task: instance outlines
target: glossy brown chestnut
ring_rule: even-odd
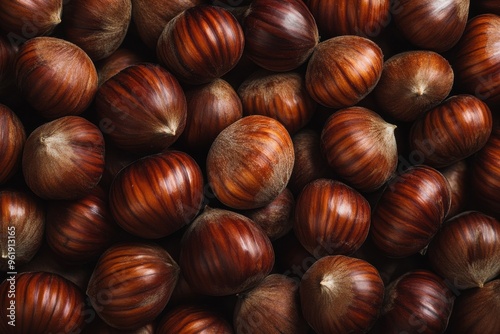
[[[26,139],[26,133],[23,124],[16,114],[8,107],[0,103],[0,153],[0,184],[2,184],[9,180],[18,170],[21,164],[22,153]]]
[[[377,270],[366,261],[341,255],[322,257],[308,269],[300,283],[299,293],[304,317],[309,324],[318,334],[337,333],[365,333],[372,327],[376,320],[383,302],[384,294],[384,285]]]
[[[238,296],[238,300],[234,309],[234,314],[233,321],[236,334],[273,334],[288,333],[303,334],[308,333],[309,327],[303,317],[300,302],[298,290],[299,285],[295,280],[287,276],[280,274],[271,274],[262,280],[260,284],[251,290]]]
[[[245,52],[251,60],[261,67],[271,71],[282,72],[294,70],[307,61],[319,41],[318,30],[313,16],[303,1],[299,0],[254,0],[244,15],[243,22],[243,27],[245,38]]]
[[[79,46],[95,61],[108,57],[122,44],[128,29],[131,20],[132,10],[132,0],[100,0],[72,1],[68,2],[64,7],[63,20],[65,39]]]
[[[99,124],[101,129],[118,148],[137,153],[157,153],[167,148],[176,141],[184,129],[187,115],[187,104],[183,90],[176,78],[169,72],[158,65],[150,63],[131,65],[105,82],[99,87],[95,101],[96,109],[100,119]]]
[[[187,9],[168,22],[159,38],[156,50],[159,61],[175,74],[180,81],[189,84],[200,84],[207,83],[226,74],[236,65],[242,56],[245,42],[242,28],[234,16],[224,8],[215,6],[195,6]]]
[[[371,237],[377,247],[386,255],[390,257],[402,258],[415,254],[425,248],[439,229],[448,212],[451,205],[451,192],[446,178],[439,171],[424,165],[409,168],[401,174],[394,177],[388,184],[372,213],[371,230]]]
[[[464,31],[468,18],[470,0],[444,0],[440,1],[426,0],[416,2],[411,0],[399,0],[393,5],[392,12],[395,24],[406,39],[419,48],[441,52],[451,49],[460,39]]]
[[[45,209],[41,202],[34,196],[27,192],[16,190],[5,190],[0,190],[0,228],[1,232],[0,237],[0,271],[13,272],[19,267],[29,262],[35,255],[42,244],[45,224]]]
[[[377,103],[383,113],[397,120],[408,122],[413,121],[424,114],[427,111],[441,103],[449,94],[452,88],[454,81],[454,73],[447,59],[435,52],[424,50],[416,50],[396,54],[390,58],[385,62],[381,77],[373,92]]]
[[[398,161],[398,152],[396,138],[394,132],[396,126],[385,121],[376,113],[363,107],[354,106],[337,111],[329,117],[324,125],[321,135],[321,150],[329,165],[337,175],[344,179],[348,184],[361,191],[368,192],[378,189],[389,179],[396,169]]]
[[[380,78],[383,67],[383,52],[373,41],[363,37],[347,35],[336,37],[320,42],[315,49],[307,65],[305,80],[306,88],[311,97],[319,103],[327,107],[338,109],[355,105],[373,90]]]
[[[467,211],[456,216],[447,221],[428,247],[428,257],[434,271],[446,279],[450,284],[458,289],[465,289],[477,287],[483,287],[485,283],[496,277],[500,272],[500,245],[498,241],[500,237],[500,222],[492,217],[476,211]]]
[[[203,198],[203,176],[199,166],[193,158],[184,152],[176,151],[166,151],[158,154],[141,158],[120,171],[111,186],[109,203],[112,215],[117,223],[124,229],[130,233],[140,237],[154,239],[164,237],[171,234],[191,222],[201,209]]]
[[[238,95],[240,96],[243,106],[243,111],[245,115],[262,115],[274,118],[281,122],[288,131],[292,135],[309,123],[314,114],[316,107],[316,103],[309,95],[306,90],[303,75],[297,72],[274,73],[269,71],[261,70],[248,77],[238,88]]]
[[[220,314],[216,311],[206,306],[190,304],[182,305],[176,307],[164,315],[161,319],[156,333],[166,333],[189,334],[207,333],[228,334],[233,334],[234,332],[229,322]]]
[[[82,197],[89,193],[98,183],[101,179],[104,167],[104,140],[102,134],[94,124],[79,116],[66,116],[41,125],[32,132],[27,139],[23,152],[22,161],[22,170],[26,183],[35,194],[44,199],[72,199]]]
[[[76,45],[65,40],[53,37],[36,37],[28,41],[21,46],[17,55],[15,67],[16,84],[31,106],[45,118],[52,119],[64,116],[81,114],[90,104],[93,100],[98,86],[98,78],[96,69],[92,61],[86,53]]]
[[[429,111],[424,116],[413,123],[410,133],[410,148],[422,158],[421,162],[436,168],[446,167],[475,153],[485,145],[492,131],[492,115],[488,106],[482,101],[472,95],[456,95],[446,99],[443,103]]]
[[[496,51],[500,42],[500,16],[492,14],[483,14],[473,18],[468,22],[463,36],[457,45],[454,52],[453,65],[458,84],[464,91],[477,97],[482,100],[494,103],[500,103],[500,87],[497,83],[500,70],[500,55]]]
[[[9,89],[13,86],[15,81],[14,76],[13,66],[15,57],[17,52],[17,48],[10,43],[7,38],[2,35],[0,38],[0,97],[2,97],[8,93]]]
[[[0,284],[0,303],[2,307],[0,311],[0,331],[5,334],[32,333],[76,333],[81,331],[84,326],[86,307],[83,294],[74,284],[58,275],[45,272],[31,272],[10,276]],[[15,298],[10,294],[14,291]]]
[[[267,205],[285,189],[291,174],[294,162],[294,153],[293,144],[289,134],[282,124],[276,120],[266,116],[254,115],[242,118],[226,128],[217,136],[208,153],[207,162],[207,174],[209,183],[216,197],[224,204],[235,209],[253,209]]]
[[[315,19],[323,40],[329,38],[340,35],[356,35],[371,38],[378,36],[390,22],[391,18],[390,13],[390,9],[391,5],[390,0],[366,0],[362,1],[342,0],[333,0],[329,1],[319,0],[305,0],[307,5]]]
[[[102,60],[97,63],[97,70],[99,81],[99,87],[107,80],[127,67],[133,65],[140,63],[145,62],[142,56],[137,52],[131,49],[122,47],[118,49],[109,56]]]
[[[341,182],[327,179],[318,179],[306,185],[298,197],[295,208],[294,231],[298,239],[305,249],[316,257],[331,255],[350,255],[360,248],[368,236],[370,225],[370,206],[365,198],[355,190]]]
[[[186,127],[181,135],[180,140],[187,148],[196,151],[207,152],[213,142],[219,133],[228,126],[240,119],[243,115],[241,100],[232,86],[225,80],[218,78],[209,83],[186,90],[187,110],[187,114]]]
[[[461,160],[445,168],[440,171],[447,180],[451,191],[451,206],[446,218],[450,218],[464,211],[467,207],[469,198],[468,194],[470,190],[469,182],[470,172],[470,168],[465,160]]]
[[[270,273],[274,263],[274,252],[271,242],[265,233],[250,219],[237,213],[221,209],[206,208],[204,212],[189,226],[183,237],[179,263],[185,279],[194,290],[206,295],[221,296],[240,293],[255,286]]]
[[[114,328],[125,330],[132,330],[148,324],[156,318],[165,307],[177,282],[179,274],[179,267],[167,251],[157,245],[142,243],[120,243],[112,246],[102,254],[95,267],[87,288],[87,294],[94,309],[102,320]]]
[[[386,289],[386,294],[381,313],[374,330],[375,333],[414,333],[437,334],[443,333],[447,327],[454,303],[455,297],[443,279],[434,273],[428,270],[415,270],[404,274],[388,285]]]

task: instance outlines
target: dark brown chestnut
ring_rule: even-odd
[[[102,254],[95,267],[88,285],[87,294],[95,311],[107,324],[115,328],[125,330],[132,330],[146,325],[158,317],[168,302],[179,276],[179,267],[167,251],[155,244],[137,243],[120,243],[112,246]]]
[[[493,14],[500,15],[500,4],[498,1],[494,0],[479,0],[474,2],[476,3],[480,11],[484,13],[489,13]]]
[[[151,322],[145,325],[133,330],[122,330],[114,328],[105,323],[103,320],[98,317],[94,317],[96,318],[90,324],[86,325],[82,333],[83,334],[155,334],[156,324],[155,322]]]
[[[89,193],[98,183],[101,179],[104,167],[104,140],[102,134],[94,124],[79,116],[65,116],[41,125],[32,132],[27,139],[23,152],[22,161],[22,170],[26,183],[35,194],[44,199],[72,199],[82,197]]]
[[[206,295],[221,296],[240,293],[255,286],[265,277],[269,274],[273,266],[275,257],[271,242],[263,230],[250,219],[240,214],[227,210],[211,208],[206,208],[204,212],[190,225],[183,236],[179,263],[185,279],[194,290]]]
[[[9,180],[16,173],[17,173],[21,164],[22,153],[26,139],[26,134],[24,126],[18,116],[8,107],[0,103],[0,152],[2,152],[0,155],[0,184],[2,184]]]
[[[429,261],[435,272],[446,278],[450,285],[460,290],[477,287],[483,287],[485,283],[495,278],[500,272],[500,245],[498,241],[500,237],[500,222],[492,217],[476,211],[466,211],[446,221],[442,228],[436,235],[430,244],[427,252]]]
[[[175,307],[164,315],[161,319],[158,325],[157,333],[195,334],[202,333],[233,334],[234,333],[231,325],[224,317],[215,310],[204,305],[186,304]]]
[[[322,257],[310,267],[304,275],[301,281],[299,290],[303,316],[309,324],[318,334],[341,333],[366,333],[374,324],[379,314],[384,298],[384,285],[377,270],[366,261],[341,255]]]
[[[97,63],[97,70],[99,81],[99,87],[107,80],[127,67],[133,65],[140,63],[145,62],[141,54],[131,49],[122,47],[116,50],[109,56],[102,60]]]
[[[187,9],[168,22],[159,38],[156,51],[159,61],[175,74],[180,81],[189,84],[200,84],[207,83],[226,74],[236,65],[242,56],[245,42],[242,28],[234,16],[226,9],[216,6],[195,6]]]
[[[469,179],[470,175],[470,168],[465,160],[461,160],[445,168],[440,171],[447,180],[451,191],[451,206],[446,218],[450,218],[464,211],[467,207],[469,198],[468,194],[470,191],[470,183]]]
[[[371,216],[370,211],[370,206],[365,198],[355,190],[341,182],[327,179],[318,179],[306,185],[298,197],[295,208],[294,231],[298,239],[305,249],[316,257],[331,255],[350,255],[360,248],[368,236]]]
[[[201,208],[203,197],[203,176],[199,166],[193,158],[184,152],[176,151],[165,151],[165,152],[141,158],[121,170],[114,180],[111,186],[109,203],[112,215],[117,223],[124,229],[130,233],[143,238],[157,239],[171,234],[188,224],[195,218]]]
[[[297,72],[291,72],[277,73],[261,70],[248,77],[239,87],[237,92],[241,99],[243,107],[243,111],[245,115],[262,115],[274,118],[281,122],[291,135],[307,125],[313,116],[316,109],[316,103],[309,95],[306,90],[303,75]]]
[[[420,165],[409,168],[401,174],[396,176],[388,183],[372,213],[371,230],[371,237],[377,247],[387,256],[399,258],[406,257],[417,253],[425,248],[440,228],[451,206],[451,192],[446,178],[438,171],[428,166]]]
[[[354,106],[334,112],[327,120],[322,130],[321,137],[321,150],[329,165],[335,173],[356,189],[365,192],[371,192],[381,187],[392,175],[396,171],[398,160],[398,149],[394,131],[396,126],[387,122],[375,112],[363,107]]]
[[[7,38],[0,34],[0,98],[3,98],[15,84],[13,66],[15,57],[17,52],[17,48],[9,42]]]
[[[217,136],[208,153],[207,162],[207,175],[209,183],[216,197],[224,204],[235,209],[253,209],[267,205],[284,190],[289,180],[294,165],[294,152],[292,140],[284,126],[276,120],[266,116],[258,115],[251,115],[238,120],[226,128]]]
[[[144,63],[127,67],[101,85],[98,90],[95,101],[97,113],[100,119],[99,124],[102,131],[118,148],[137,153],[156,153],[166,149],[178,139],[185,127],[187,114],[187,105],[185,96],[182,88],[174,75],[158,65],[150,63]]]
[[[436,168],[446,167],[458,161],[466,158],[480,150],[486,143],[491,133],[493,124],[491,111],[485,103],[472,95],[455,95],[446,99],[443,103],[432,109],[413,123],[410,133],[410,148],[423,158],[421,162]]]
[[[385,62],[381,77],[373,92],[377,103],[383,113],[397,120],[408,122],[413,121],[421,116],[427,111],[441,103],[449,94],[452,88],[454,81],[454,73],[449,61],[436,52],[425,50],[418,50],[399,53],[391,57]]]
[[[416,2],[411,0],[399,0],[393,5],[392,12],[395,24],[406,39],[419,48],[441,52],[451,49],[460,39],[464,31],[468,18],[470,0],[448,0],[436,1],[428,0]]]
[[[36,272],[22,273],[18,275],[10,275],[0,285],[0,302],[2,306],[0,310],[0,331],[5,334],[32,333],[78,333],[83,329],[86,315],[86,306],[83,294],[74,284],[59,275],[40,271]]]
[[[352,106],[359,102],[372,91],[378,82],[382,73],[383,65],[383,54],[381,49],[373,42],[367,38],[349,35],[330,38],[318,44],[308,62],[305,77],[306,88],[311,97],[319,103],[330,108],[342,108]]]
[[[16,58],[15,69],[16,82],[22,94],[33,108],[42,116],[49,119],[53,119],[64,116],[82,114],[93,100],[98,87],[98,78],[96,69],[90,57],[80,48],[74,44],[62,39],[53,37],[37,37],[29,40],[21,46]]]

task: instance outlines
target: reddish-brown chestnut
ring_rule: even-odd
[[[199,166],[193,158],[184,152],[176,151],[165,151],[165,152],[139,159],[120,171],[112,183],[110,191],[110,208],[115,221],[124,229],[130,233],[141,237],[154,239],[164,237],[171,234],[191,222],[201,209],[203,198],[203,176]]]
[[[332,168],[335,174],[344,179],[348,184],[361,191],[368,192],[378,189],[387,181],[397,168],[398,158],[398,152],[396,138],[394,132],[396,126],[385,121],[376,113],[363,107],[354,106],[337,111],[329,117],[324,125],[321,135],[321,150],[328,163]]]
[[[413,123],[410,133],[410,146],[413,151],[418,153],[422,158],[421,162],[436,168],[446,167],[475,153],[485,145],[491,133],[493,124],[491,111],[484,102],[471,95],[455,95],[445,100],[442,104],[432,109]]]
[[[147,324],[136,329],[132,330],[126,330],[126,331],[114,328],[105,323],[103,320],[96,316],[95,318],[90,324],[86,325],[82,333],[83,334],[155,334],[156,324],[154,321]]]
[[[500,245],[498,241],[500,237],[500,222],[492,217],[476,211],[466,211],[445,222],[441,230],[436,235],[428,247],[428,257],[434,271],[447,279],[449,283],[459,289],[466,289],[476,287],[480,287],[500,274]]]
[[[470,190],[470,183],[469,179],[470,175],[469,171],[470,171],[468,164],[465,160],[461,160],[441,170],[440,171],[447,180],[450,188],[451,194],[451,206],[446,218],[451,218],[457,214],[463,212],[466,207],[468,203],[468,194]]]
[[[26,139],[26,133],[23,124],[16,114],[8,107],[0,103],[0,164],[0,184],[4,183],[10,179],[18,170],[21,164],[22,153]]]
[[[376,268],[366,261],[341,255],[323,257],[313,264],[305,273],[300,283],[299,293],[304,317],[311,327],[319,334],[342,333],[365,333],[372,327],[377,318],[384,299],[384,284]]]
[[[65,40],[53,37],[37,37],[29,40],[21,46],[17,55],[15,67],[15,73],[17,85],[32,107],[44,117],[52,119],[64,116],[81,114],[90,104],[93,100],[98,87],[98,78],[96,69],[90,57],[78,46]]]
[[[137,51],[127,48],[119,48],[109,56],[102,60],[97,63],[97,70],[99,81],[99,87],[110,78],[124,69],[132,65],[144,62],[143,57]]]
[[[401,174],[396,176],[388,183],[372,213],[371,236],[376,246],[386,255],[392,257],[406,257],[417,253],[425,248],[439,229],[449,210],[451,203],[451,192],[446,178],[439,171],[424,165],[411,167]]]
[[[238,62],[243,54],[244,44],[244,36],[240,24],[232,14],[224,8],[215,6],[195,6],[185,10],[167,23],[158,41],[156,52],[161,63],[174,73],[179,80],[188,84],[200,84],[207,83],[229,72]]]
[[[489,13],[493,14],[500,15],[500,3],[496,0],[477,0],[479,1],[475,1],[475,3],[482,13]]]
[[[203,333],[233,334],[234,332],[229,322],[220,314],[216,311],[206,306],[191,304],[184,304],[176,307],[165,314],[160,321],[156,333],[196,334]]]
[[[441,103],[449,94],[452,88],[454,81],[454,73],[448,61],[441,55],[432,51],[422,50],[404,52],[394,55],[385,62],[381,77],[373,92],[378,106],[380,107],[381,111],[397,120],[409,122],[414,120],[421,116],[427,111]]]
[[[185,127],[187,114],[187,105],[183,90],[176,78],[169,72],[158,65],[150,63],[144,63],[127,67],[101,85],[98,90],[95,101],[96,109],[100,119],[99,123],[101,129],[118,148],[137,153],[157,153],[167,148],[175,142],[181,134]]]
[[[320,42],[315,49],[307,65],[305,80],[306,88],[312,98],[322,105],[332,108],[341,108],[355,105],[373,90],[380,78],[383,67],[383,52],[373,41],[363,37],[347,35],[336,37]]]
[[[84,327],[86,307],[83,295],[76,285],[56,274],[44,272],[28,272],[10,276],[0,284],[0,330],[3,334],[36,333],[79,333]]]
[[[0,97],[4,97],[15,84],[13,67],[14,61],[17,51],[17,47],[11,44],[6,37],[0,35]]]
[[[368,236],[370,225],[370,206],[365,198],[355,190],[340,182],[327,179],[318,179],[305,186],[297,199],[295,208],[294,231],[298,239],[305,249],[316,257],[341,254],[350,255],[360,248]]]
[[[167,251],[157,245],[141,243],[120,243],[111,247],[102,254],[95,267],[88,285],[87,294],[95,311],[106,323],[115,328],[125,330],[130,330],[138,328],[151,322],[162,312],[168,301],[179,277],[179,267]]]
[[[276,120],[266,116],[254,115],[242,118],[226,128],[217,136],[208,153],[207,162],[207,173],[209,183],[216,197],[224,204],[235,209],[253,209],[267,205],[285,189],[293,169],[294,159],[294,152],[292,140],[284,126]]]
[[[28,136],[23,152],[22,161],[22,170],[26,183],[35,194],[45,199],[72,199],[82,197],[90,192],[100,181],[104,168],[104,140],[102,134],[94,124],[79,116],[66,116],[41,125]]]
[[[263,230],[250,219],[238,213],[221,209],[206,208],[204,212],[189,226],[182,239],[180,258],[179,263],[183,274],[186,280],[193,289],[203,294],[215,296],[222,296],[240,293],[257,285],[262,279],[268,275],[274,265],[274,252],[271,242]]]

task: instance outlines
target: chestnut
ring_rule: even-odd
[[[151,322],[145,325],[133,330],[129,330],[125,331],[114,328],[105,323],[103,320],[98,317],[94,317],[96,318],[90,324],[86,325],[82,334],[156,334],[155,327],[156,329],[155,322]]]
[[[500,246],[498,242],[500,235],[500,222],[492,217],[477,211],[466,211],[448,220],[430,243],[427,252],[429,261],[435,272],[447,279],[450,285],[461,290],[478,287],[483,287],[485,283],[493,279],[500,274]]]
[[[26,138],[26,134],[24,126],[18,116],[8,107],[6,105],[0,104],[0,152],[2,152],[0,155],[0,184],[4,183],[13,177],[13,175],[17,173],[21,163],[22,154]]]
[[[156,51],[159,61],[172,71],[181,82],[192,84],[200,84],[207,83],[226,74],[236,65],[242,56],[245,42],[242,28],[234,16],[227,10],[221,7],[200,5],[188,8],[167,23],[158,40]]]
[[[2,98],[8,94],[11,89],[15,86],[14,79],[13,63],[17,52],[17,47],[11,44],[8,39],[4,36],[0,34],[0,98]]]
[[[112,183],[109,195],[109,204],[112,215],[117,223],[128,232],[139,237],[153,239],[161,238],[171,234],[188,224],[194,219],[201,207],[203,199],[203,176],[200,168],[194,159],[183,151],[170,151],[148,156],[135,161],[120,171]]]
[[[294,151],[291,137],[281,123],[270,117],[259,115],[252,115],[244,117],[227,127],[217,136],[208,153],[206,166],[208,181],[216,197],[225,205],[235,209],[253,209],[267,205],[284,190],[289,180],[294,165]]]
[[[96,264],[88,285],[87,294],[95,311],[108,325],[121,330],[132,330],[146,325],[158,317],[168,302],[179,276],[179,267],[167,251],[155,244],[139,243],[120,243],[112,246],[103,253]]]
[[[388,184],[382,193],[380,198],[372,213],[371,229],[370,233],[374,243],[381,252],[387,256],[398,258],[407,257],[423,250],[438,231],[451,206],[451,192],[446,178],[438,171],[426,165],[412,166],[399,175],[395,176]]]
[[[500,3],[499,3],[495,0],[477,0],[479,1],[475,1],[475,2],[481,11],[485,13],[489,13],[493,14],[500,15]]]
[[[104,167],[104,140],[101,132],[93,123],[79,116],[65,116],[58,119],[42,124],[28,136],[23,152],[22,161],[22,171],[27,185],[38,196],[45,199],[73,199],[82,197],[90,192],[98,183],[101,179]]]
[[[99,85],[100,86],[110,78],[124,69],[129,66],[144,62],[142,55],[132,49],[121,47],[116,50],[109,56],[102,60],[97,63],[97,69]]]
[[[143,63],[127,67],[102,84],[99,88],[95,100],[95,104],[101,130],[118,148],[136,153],[156,153],[166,149],[178,139],[185,127],[187,114],[187,105],[183,90],[175,76],[160,66],[152,63]]]
[[[346,183],[363,192],[370,192],[378,189],[386,182],[396,170],[398,161],[398,149],[394,131],[396,126],[387,122],[376,113],[364,107],[354,106],[334,112],[327,120],[321,132],[321,150],[333,172],[346,181]]]
[[[2,306],[0,310],[0,331],[5,334],[30,333],[78,333],[83,329],[85,322],[86,306],[83,294],[73,283],[56,274],[39,271],[23,273],[16,275],[10,275],[0,285],[0,302]]]
[[[488,105],[473,95],[453,95],[431,110],[413,123],[410,133],[410,148],[422,158],[421,162],[436,168],[445,167],[470,156],[480,150],[486,143],[492,131],[492,115]]]
[[[207,306],[191,304],[183,304],[185,305],[180,305],[167,312],[160,320],[156,333],[196,334],[202,333],[234,334],[231,324],[220,314]]]
[[[468,178],[470,177],[470,168],[465,160],[461,160],[441,170],[440,171],[447,180],[450,188],[451,194],[451,206],[449,211],[446,218],[452,217],[462,212],[467,208],[469,196],[467,195],[470,190],[470,186]]]
[[[280,274],[271,274],[265,278],[255,287],[247,292],[240,294],[234,310],[233,322],[236,334],[274,334],[287,333],[304,334],[308,333],[309,327],[303,317],[300,303],[298,290],[299,286],[295,280],[287,276]]]
[[[297,72],[293,72],[275,73],[263,70],[256,72],[245,80],[238,88],[238,94],[241,99],[243,107],[243,111],[245,115],[262,115],[274,118],[281,122],[291,135],[307,125],[313,116],[316,108],[316,103],[309,95],[306,90],[303,75]]]
[[[425,0],[417,2],[410,0],[399,0],[393,7],[392,12],[396,26],[406,39],[419,48],[440,52],[448,51],[457,43],[462,36],[468,19],[470,0],[443,0],[439,1]]]
[[[373,92],[378,106],[383,113],[399,121],[411,122],[420,117],[427,111],[438,105],[450,94],[454,81],[454,73],[449,61],[436,52],[425,50],[400,52],[388,59],[384,64],[381,77]]]
[[[309,324],[318,334],[337,333],[365,333],[373,326],[379,314],[384,298],[384,284],[377,270],[366,261],[342,255],[325,256],[315,262],[306,272],[301,280],[299,290],[303,316]]]
[[[244,15],[242,24],[245,38],[245,51],[248,57],[259,66],[270,71],[283,72],[294,70],[306,62],[318,43],[319,39],[318,29],[313,16],[302,0],[253,0]]]
[[[274,252],[271,242],[263,230],[256,225],[252,220],[240,214],[228,210],[213,208],[206,208],[188,228],[184,234],[181,245],[179,263],[183,274],[187,282],[194,290],[206,295],[215,296],[222,296],[240,293],[255,286],[270,273],[274,263]]]
[[[373,90],[381,77],[383,66],[383,53],[379,46],[367,38],[351,35],[345,35],[331,38],[320,42],[314,50],[308,62],[305,77],[306,88],[311,97],[319,103],[327,107],[339,109],[357,104]]]
[[[297,199],[295,210],[294,224],[293,228],[297,238],[306,250],[317,257],[340,254],[345,255],[351,255],[360,248],[368,236],[370,225],[370,206],[365,198],[355,190],[341,182],[327,179],[318,179],[305,186]]]
[[[98,87],[98,78],[96,69],[90,57],[80,48],[74,44],[63,39],[52,37],[37,37],[27,41],[20,47],[16,58],[15,69],[15,75],[18,88],[31,106],[45,118],[52,119],[70,115],[78,115],[85,111],[93,100]]]
[[[45,225],[45,208],[39,199],[28,192],[17,190],[10,190],[4,189],[0,191],[0,214],[1,218],[0,223],[1,236],[0,241],[0,271],[13,272],[17,268],[31,261],[38,251],[42,244]]]

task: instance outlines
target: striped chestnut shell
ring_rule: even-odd
[[[223,315],[218,313],[218,311],[203,305],[187,304],[182,304],[168,311],[160,320],[156,333],[170,333],[185,334],[206,333],[229,334],[233,334],[234,332],[229,322],[225,319]]]
[[[244,37],[242,28],[236,18],[227,10],[221,7],[205,5],[200,5],[186,9],[168,22],[158,40],[156,52],[159,61],[175,74],[179,81],[190,84],[200,84],[207,83],[222,76],[235,67],[243,54],[244,44]]]
[[[0,156],[0,185],[12,178],[15,173],[17,173],[21,164],[22,153],[26,139],[26,134],[24,126],[18,116],[8,107],[0,103],[0,152],[2,152]]]

